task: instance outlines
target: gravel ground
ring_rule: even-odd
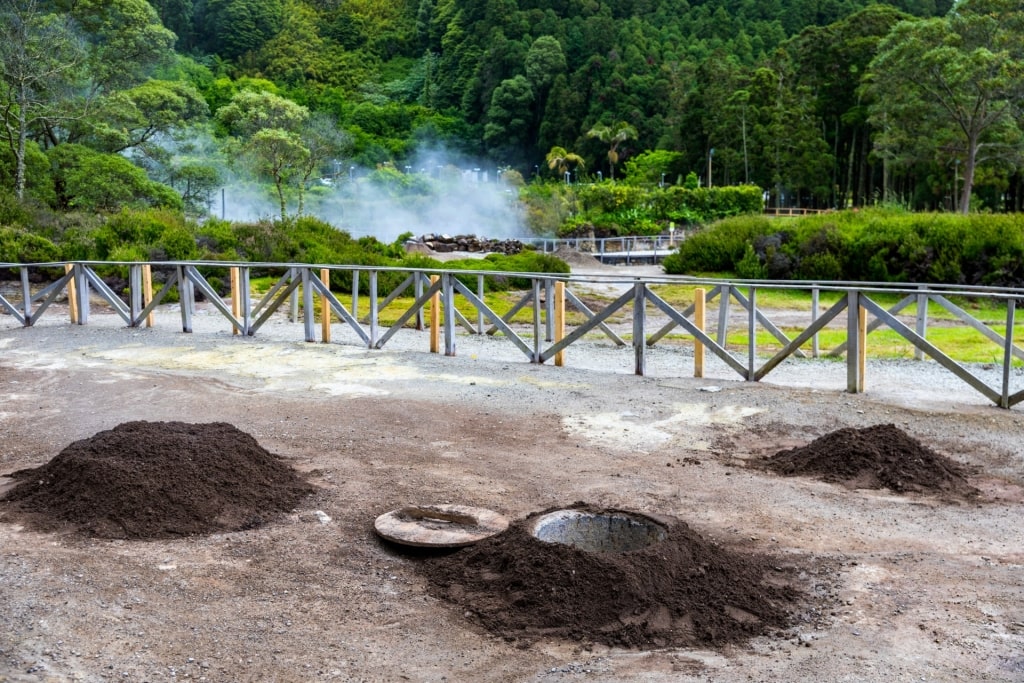
[[[302,342],[302,327],[277,318],[252,338],[232,336],[217,314],[199,312],[193,334],[182,334],[174,309],[164,308],[154,329],[127,329],[112,315],[93,315],[87,326],[69,326],[55,315],[26,330],[0,315],[0,475],[46,462],[69,443],[130,420],[226,421],[235,425],[309,475],[321,493],[279,523],[251,531],[155,542],[100,541],[65,533],[38,533],[0,519],[0,681],[312,681],[1024,681],[1024,428],[1019,409],[1002,411],[931,362],[869,363],[867,394],[845,394],[845,365],[829,361],[789,361],[761,383],[746,383],[713,364],[704,379],[692,379],[692,358],[684,348],[651,349],[646,378],[633,375],[633,351],[594,341],[570,348],[566,367],[532,365],[509,342],[460,334],[455,358],[429,354],[427,333],[403,330],[381,352],[362,349],[337,325],[330,345]],[[806,588],[820,597],[822,607],[793,630],[718,651],[677,649],[637,651],[549,639],[523,649],[486,633],[451,606],[429,597],[413,558],[379,542],[370,529],[375,516],[408,503],[454,503],[492,508],[512,518],[577,501],[678,517],[722,545],[772,552],[807,563]],[[938,451],[975,468],[982,501],[958,504],[882,491],[847,490],[810,479],[783,479],[745,466],[746,461],[809,441],[838,428],[891,422]]]

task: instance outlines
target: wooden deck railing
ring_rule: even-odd
[[[317,341],[317,312],[323,320],[335,316],[366,348],[383,349],[395,335],[428,330],[433,350],[455,356],[458,334],[489,335],[508,340],[531,363],[559,362],[568,347],[595,334],[617,346],[633,346],[635,374],[647,374],[646,353],[678,327],[694,345],[694,375],[701,376],[705,350],[744,380],[757,382],[790,358],[822,355],[818,334],[827,327],[845,331],[845,341],[826,355],[846,356],[846,386],[851,394],[864,391],[866,336],[880,327],[893,330],[914,347],[916,359],[930,358],[993,403],[1006,409],[1024,400],[1024,390],[1011,387],[1024,352],[1014,341],[1015,311],[1024,289],[874,283],[730,281],[671,276],[636,277],[410,269],[327,264],[188,262],[75,262],[38,264],[0,264],[0,268],[18,273],[18,284],[0,298],[0,309],[18,326],[34,326],[47,314],[69,316],[71,324],[87,325],[94,298],[120,316],[128,329],[152,324],[152,312],[174,291],[180,304],[181,332],[192,333],[197,300],[208,300],[236,334],[252,336],[277,312],[302,325],[304,341]],[[996,345],[991,365],[1000,364],[1000,380],[987,382],[972,365],[958,362],[928,338],[928,304],[937,305]],[[811,306],[803,329],[787,332],[758,305],[758,293],[781,289],[810,291]],[[484,299],[488,277],[525,279],[530,285],[507,311],[497,312]],[[952,301],[958,297],[995,300],[1005,306],[1005,325],[983,322]],[[695,303],[681,309],[658,294],[663,285],[688,285],[695,288]],[[745,349],[726,343],[733,305],[740,307],[746,333]],[[128,272],[128,289],[123,296],[111,290],[99,273],[113,269]],[[254,299],[250,279],[254,270],[277,278],[259,300]],[[352,300],[342,301],[329,287],[330,278],[351,277]],[[582,290],[596,288],[616,290],[596,311],[592,293],[583,301]],[[767,354],[757,347],[758,330],[776,339],[779,350]],[[705,305],[718,301],[717,320],[712,329],[705,328]],[[210,282],[213,275],[231,283],[230,295],[223,297]],[[361,316],[358,309],[364,281],[370,310]],[[818,302],[823,292],[831,292],[834,303],[824,312]],[[399,283],[388,292],[380,291],[380,275]],[[879,295],[901,297],[894,306],[879,304]],[[54,303],[67,297],[68,313],[57,312]],[[161,287],[153,292],[152,271],[160,271]],[[576,325],[566,325],[566,310],[576,310]],[[30,286],[45,274],[53,279],[43,287]],[[329,341],[329,326],[321,326],[321,341]],[[389,324],[382,323],[382,310],[389,310]],[[914,307],[913,318],[899,314]],[[652,332],[649,327],[657,318],[659,327]]]

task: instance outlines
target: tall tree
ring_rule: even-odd
[[[575,168],[585,168],[585,162],[582,157],[561,147],[557,146],[552,148],[547,154],[545,160],[550,170],[556,171],[561,175],[568,174],[570,166]]]
[[[595,138],[609,146],[607,156],[610,167],[610,178],[614,181],[615,173],[615,167],[619,160],[619,147],[623,142],[636,138],[638,134],[637,130],[631,123],[620,121],[610,126],[605,124],[597,124],[587,131],[587,137]]]
[[[15,159],[14,191],[18,199],[23,198],[26,184],[26,145],[32,131],[83,116],[85,109],[71,111],[63,106],[72,93],[85,85],[85,67],[88,56],[85,43],[70,15],[49,12],[40,0],[0,0],[0,118],[3,124],[2,134]]]
[[[907,141],[922,141],[921,122],[932,123],[931,138],[948,139],[952,145],[939,153],[954,164],[954,173],[962,172],[958,209],[968,213],[978,165],[995,153],[1004,155],[1009,147],[1020,151],[1023,140],[1019,121],[1024,94],[1024,9],[1018,0],[964,0],[944,18],[901,22],[881,44],[878,56],[872,61],[869,90],[877,99],[871,109],[873,119],[892,133],[881,137],[876,143],[895,145],[907,153]]]
[[[291,185],[302,182],[305,169],[311,155],[310,151],[303,143],[301,132],[309,117],[308,109],[285,98],[267,92],[243,91],[235,95],[229,103],[217,111],[216,118],[237,137],[231,144],[236,147],[242,158],[251,163],[253,170],[258,174],[269,178],[274,185],[279,203],[282,221],[287,215],[287,190]]]
[[[534,100],[534,92],[525,76],[520,75],[503,81],[493,92],[487,114],[488,120],[484,129],[484,140],[492,156],[501,161],[509,161],[510,155],[521,156],[523,150],[530,146],[528,138],[532,118],[531,111]],[[517,157],[514,162],[522,162]]]

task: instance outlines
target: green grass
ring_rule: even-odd
[[[937,327],[928,329],[926,339],[948,356],[961,363],[985,363],[1002,364],[1003,349],[972,328],[958,327]],[[879,329],[867,335],[866,354],[869,359],[913,359],[917,348],[893,330]],[[819,333],[819,356],[823,358],[846,341],[846,330],[826,329]],[[782,349],[783,344],[767,331],[759,330],[755,337],[758,356],[770,356]],[[744,330],[727,333],[726,348],[737,353],[745,353],[748,345],[748,335]],[[692,335],[679,333],[667,335],[660,343],[693,343]],[[802,332],[802,328],[783,328],[783,332],[792,340]],[[1024,339],[1024,325],[1014,325],[1014,339]],[[810,356],[813,344],[809,341],[800,348]],[[1004,334],[1005,325],[990,328],[997,333]],[[1024,362],[1014,358],[1013,367],[1024,367]]]
[[[927,340],[955,360],[965,363],[1002,363],[1003,349],[936,303],[929,302]],[[885,359],[909,359],[915,357],[915,347],[893,330],[881,328],[868,335],[866,349],[868,358]],[[758,289],[758,309],[765,311],[806,311],[809,325],[811,296],[808,291]],[[990,300],[956,302],[998,334],[1004,334],[1006,306]],[[695,285],[656,285],[658,295],[680,310],[693,303]],[[412,306],[414,299],[411,294],[397,298],[378,312],[378,323],[384,327],[392,326]],[[841,327],[829,327],[818,333],[819,353],[823,357],[846,340],[844,312],[837,321]],[[516,291],[486,292],[484,302],[498,315],[505,316],[525,293]],[[758,355],[772,355],[782,348],[782,343],[760,327],[756,337]],[[732,330],[727,336],[727,348],[743,354],[748,344],[746,330]],[[463,296],[456,298],[456,309],[475,326],[478,311]],[[528,306],[516,313],[510,323],[518,325],[531,325],[534,311]],[[693,343],[692,335],[679,332],[667,335],[658,343],[665,344]],[[844,296],[841,292],[821,292],[819,303],[823,311]],[[569,329],[585,322],[587,317],[567,306],[566,324]],[[874,294],[870,299],[887,308],[895,305],[901,297],[887,294]],[[365,324],[370,308],[369,295],[363,294],[358,299],[358,316]],[[261,297],[273,282],[270,278],[253,281],[254,297]],[[714,335],[713,320],[718,301],[712,301],[708,305],[706,329]],[[607,323],[625,322],[631,309],[628,305],[611,316]],[[353,300],[350,294],[335,294],[351,313]],[[804,328],[789,326],[782,330],[791,339],[799,335]],[[1014,339],[1024,340],[1024,323],[1014,327]],[[916,316],[916,302],[901,311],[902,316]],[[605,335],[595,329],[587,338],[606,339]],[[801,349],[807,354],[811,354],[811,342],[806,342]],[[620,336],[627,340],[631,338],[628,332]],[[429,310],[424,310],[424,317],[429,320]],[[734,310],[738,310],[739,304],[733,301]],[[321,308],[317,302],[317,318]],[[416,324],[413,318],[406,325]],[[605,299],[594,295],[592,299]],[[1022,364],[1014,360],[1015,367]]]

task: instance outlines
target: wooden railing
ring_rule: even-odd
[[[847,392],[864,391],[866,337],[877,328],[890,328],[913,346],[917,359],[930,358],[996,405],[1007,409],[1024,400],[1024,390],[1011,389],[1015,366],[1024,360],[1024,350],[1014,343],[1015,311],[1024,289],[871,283],[730,281],[671,276],[636,277],[410,269],[344,265],[199,262],[64,262],[40,264],[0,264],[0,268],[19,273],[18,284],[0,298],[0,308],[17,326],[34,326],[48,313],[70,316],[71,324],[87,325],[94,297],[121,318],[129,329],[152,324],[152,312],[175,291],[179,302],[182,332],[192,333],[197,300],[208,300],[236,334],[254,336],[276,312],[302,324],[305,342],[317,341],[316,313],[321,315],[321,341],[330,341],[330,318],[335,317],[368,349],[383,349],[395,335],[429,331],[432,350],[455,356],[458,334],[488,335],[508,340],[531,363],[559,362],[568,347],[596,333],[618,347],[632,346],[635,374],[647,374],[646,353],[678,327],[693,342],[694,375],[702,376],[705,350],[745,381],[759,381],[790,358],[845,355]],[[984,379],[974,366],[958,362],[928,339],[928,304],[936,304],[997,346],[990,366],[999,365],[999,380]],[[781,289],[810,291],[811,306],[804,329],[787,334],[758,304],[758,293]],[[531,284],[507,311],[497,312],[485,302],[486,278],[522,278]],[[981,321],[951,301],[957,297],[994,300],[1005,306],[1005,326]],[[657,294],[660,286],[681,284],[695,287],[695,302],[680,309]],[[745,349],[726,344],[732,304],[740,307],[746,333]],[[128,289],[123,297],[112,291],[98,272],[112,269],[128,272]],[[822,355],[817,335],[828,326],[845,331],[845,342]],[[254,300],[249,280],[253,270],[278,278],[258,300]],[[593,287],[616,291],[599,310],[592,310],[594,295],[585,303],[578,292]],[[351,277],[352,298],[347,305],[329,287],[330,277]],[[759,329],[773,336],[780,350],[764,354],[756,342]],[[230,274],[231,295],[222,298],[209,279]],[[714,330],[705,329],[705,305],[718,300],[718,315]],[[365,281],[370,311],[359,314],[360,288]],[[401,283],[388,292],[379,291],[381,274]],[[822,312],[819,296],[830,291],[835,303]],[[576,310],[579,323],[567,327],[565,311]],[[54,303],[67,297],[68,313],[55,313]],[[901,296],[895,306],[883,307],[878,298]],[[160,271],[161,287],[154,293],[151,278],[154,270]],[[29,285],[46,274],[54,278],[43,287]],[[908,322],[898,316],[913,306],[915,313]],[[389,310],[387,326],[380,320],[383,309]],[[471,314],[465,315],[455,303],[458,299]],[[659,328],[651,333],[649,326],[657,317]]]

